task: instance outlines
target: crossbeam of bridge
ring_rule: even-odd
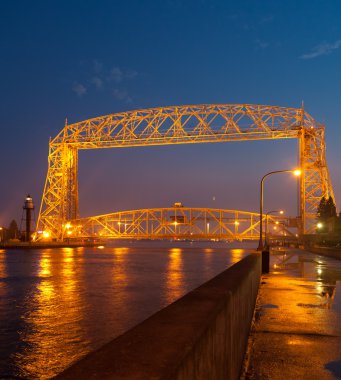
[[[299,165],[301,169],[299,204],[300,233],[314,233],[314,223],[318,205],[322,197],[334,196],[325,155],[324,127],[318,123],[302,108],[289,108],[259,105],[237,104],[207,104],[201,105],[166,107],[129,111],[95,118],[72,124],[67,124],[57,136],[51,140],[49,146],[48,169],[37,225],[38,230],[47,231],[54,239],[60,239],[64,236],[63,227],[70,220],[79,219],[78,184],[78,151],[85,149],[119,148],[157,145],[219,142],[272,139],[299,139]]]
[[[92,238],[115,239],[188,239],[192,240],[199,239],[230,240],[255,240],[259,238],[259,214],[245,211],[204,208],[171,207],[117,212],[73,220],[63,226],[63,238]],[[289,228],[291,222],[290,219],[282,216],[268,215],[267,223],[274,237],[273,225],[275,227],[279,236],[295,236],[297,229]],[[265,215],[262,222],[266,222]]]

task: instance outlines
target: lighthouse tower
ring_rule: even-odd
[[[31,240],[31,227],[32,217],[32,213],[34,209],[34,204],[31,196],[28,194],[25,200],[24,204],[23,209],[25,212],[26,216],[25,221],[26,219],[25,241],[28,242],[32,241]]]

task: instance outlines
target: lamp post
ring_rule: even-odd
[[[2,243],[4,240],[4,231],[3,227],[0,227],[0,234],[1,232],[0,238],[1,238],[0,242]]]
[[[321,234],[324,227],[324,224],[322,222],[318,222],[316,225],[316,230],[318,243],[320,243],[321,239]]]
[[[260,225],[259,244],[257,250],[262,251],[264,247],[263,244],[263,205],[264,181],[267,177],[274,174],[291,172],[292,173],[296,176],[300,176],[301,174],[301,170],[297,169],[293,170],[283,170],[273,171],[266,174],[262,177],[260,185]]]
[[[317,224],[317,229],[321,230],[323,226],[324,225],[320,222],[318,223]]]
[[[268,216],[271,214],[278,213],[282,215],[283,213],[284,215],[284,211],[282,210],[271,210],[266,213],[266,219],[265,236],[265,247],[268,248]]]

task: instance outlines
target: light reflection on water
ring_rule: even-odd
[[[167,293],[166,297],[167,303],[171,303],[175,299],[181,297],[183,289],[183,279],[184,275],[183,270],[183,250],[180,248],[171,248],[169,254],[169,260],[167,270],[166,289]]]
[[[307,252],[295,250],[289,250],[281,248],[274,251],[271,256],[271,265],[276,271],[287,270],[292,271],[292,274],[307,281],[308,286],[315,288],[319,302],[314,305],[325,309],[331,309],[337,312],[341,312],[341,260],[321,256]]]
[[[254,244],[248,249],[237,248],[231,249],[231,245],[210,242],[190,244],[185,242],[168,243],[127,243],[123,246],[119,245],[102,249],[79,248],[51,249],[31,251],[0,251],[0,377],[18,377],[26,379],[50,378],[90,351],[94,350],[125,331],[155,312],[222,271],[249,253]]]
[[[48,378],[59,370],[60,366],[78,358],[77,350],[84,351],[89,343],[83,333],[82,327],[80,323],[83,317],[84,306],[80,286],[83,257],[72,249],[66,248],[59,251],[59,261],[55,260],[52,251],[43,251],[37,263],[37,280],[36,288],[31,294],[27,294],[25,301],[27,312],[21,316],[25,329],[19,332],[24,349],[14,354],[15,366],[20,369],[20,376],[26,378],[32,378],[32,374],[40,378]]]
[[[0,279],[8,277],[7,276],[6,265],[5,258],[5,254],[6,254],[4,250],[0,250]],[[4,297],[6,292],[6,286],[5,282],[1,281],[0,282],[0,298]]]

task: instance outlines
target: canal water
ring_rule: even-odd
[[[211,242],[121,242],[114,246],[102,248],[80,248],[46,249],[28,251],[0,250],[0,378],[23,379],[44,379],[52,377],[89,352],[99,347],[224,270],[250,253],[256,244],[246,245]]]

